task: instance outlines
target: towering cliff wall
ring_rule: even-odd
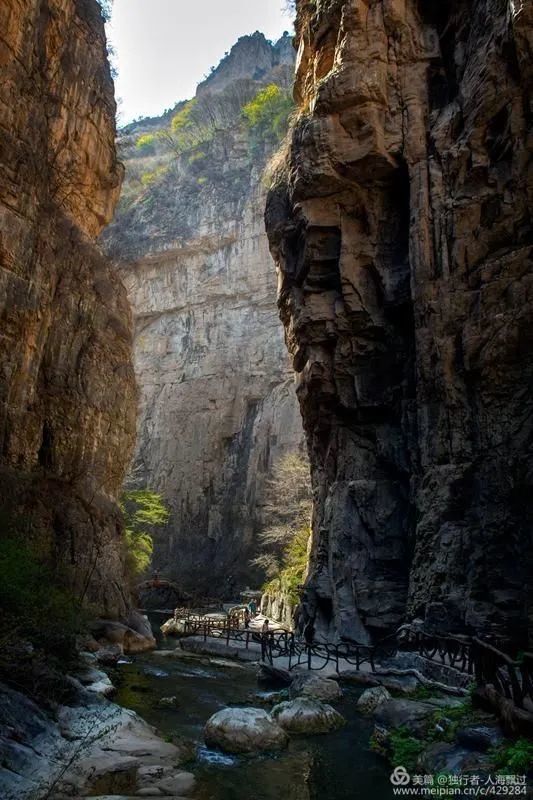
[[[383,633],[407,617],[423,617],[428,627],[442,631],[475,631],[523,644],[533,634],[532,575],[532,347],[531,106],[533,13],[531,3],[487,0],[430,3],[411,0],[321,0],[298,3],[296,95],[300,111],[290,150],[269,197],[267,217],[271,248],[280,272],[279,306],[295,368],[317,495],[311,569],[304,605],[321,633],[362,638]]]
[[[93,242],[112,215],[120,189],[122,170],[116,159],[113,86],[107,62],[103,22],[96,0],[5,0],[0,7],[0,478],[1,536],[12,526],[24,535],[63,572],[67,572],[76,591],[110,614],[122,614],[126,608],[120,515],[115,502],[132,451],[135,426],[135,392],[131,353],[131,320],[125,290]]]
[[[264,228],[265,190],[260,176],[272,146],[258,140],[253,143],[242,117],[242,106],[267,85],[288,86],[292,81],[294,55],[287,36],[274,46],[260,34],[242,38],[211,76],[199,88],[195,104],[182,104],[159,120],[147,120],[126,128],[120,141],[126,164],[126,182],[120,212],[105,236],[105,243],[119,265],[135,314],[135,369],[141,392],[138,444],[128,483],[158,490],[172,509],[170,524],[155,540],[154,565],[189,591],[211,594],[228,594],[256,578],[249,564],[256,552],[255,535],[261,512],[262,487],[277,457],[302,445],[303,435],[292,372],[283,341],[283,331],[276,312],[276,280]],[[181,126],[190,110],[197,115],[195,124]],[[176,113],[180,124],[168,125]]]

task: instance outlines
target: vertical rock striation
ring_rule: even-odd
[[[0,8],[0,508],[2,512],[2,535],[11,524],[69,575],[76,591],[108,613],[118,615],[126,611],[121,519],[115,501],[132,451],[135,426],[135,388],[131,357],[131,319],[125,291],[93,241],[111,218],[120,189],[122,170],[116,159],[113,86],[107,61],[104,28],[99,6],[94,0],[5,0]]]
[[[500,0],[451,0],[437,4],[410,0],[321,0],[298,3],[296,96],[300,110],[287,160],[271,191],[266,216],[272,252],[280,269],[279,307],[298,380],[298,393],[310,450],[316,493],[312,563],[305,604],[322,633],[362,639],[382,634],[407,617],[423,617],[428,627],[442,631],[474,631],[523,644],[532,634],[532,382],[531,69],[533,18],[530,4]]]
[[[303,445],[303,434],[292,374],[275,305],[276,283],[263,222],[266,194],[261,175],[267,155],[262,149],[254,153],[241,116],[241,104],[271,83],[282,85],[292,79],[293,55],[288,36],[273,46],[260,34],[242,38],[207,80],[199,86],[197,96],[214,116],[225,103],[239,106],[232,123],[217,119],[216,130],[181,155],[164,148],[171,114],[129,126],[121,135],[126,167],[126,184],[120,213],[105,234],[106,248],[115,258],[126,285],[135,316],[135,368],[141,394],[137,449],[129,479],[130,485],[158,490],[172,509],[170,524],[155,540],[154,566],[186,590],[211,595],[231,593],[259,577],[249,564],[256,553],[255,535],[261,514],[262,488],[274,462],[282,455]],[[154,154],[144,156],[135,143],[147,134],[159,134]],[[144,169],[152,176],[132,199],[135,172]]]

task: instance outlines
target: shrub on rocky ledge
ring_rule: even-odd
[[[270,84],[258,92],[254,98],[243,107],[243,116],[250,131],[252,151],[256,151],[262,146],[269,148],[277,146],[286,134],[289,127],[289,122],[294,106],[290,93],[274,84]]]
[[[34,697],[48,699],[65,699],[71,689],[64,677],[64,672],[77,661],[76,639],[78,635],[86,630],[89,615],[80,603],[62,583],[61,577],[45,564],[39,558],[22,539],[13,534],[0,540],[0,679],[28,692]]]

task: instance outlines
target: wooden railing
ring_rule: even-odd
[[[201,615],[189,613],[183,619],[185,635],[197,635],[206,638],[214,638],[228,645],[232,642],[238,643],[248,650],[251,644],[261,646],[261,659],[273,664],[274,660],[281,657],[288,658],[288,670],[303,666],[310,670],[320,671],[332,662],[338,672],[340,661],[359,670],[366,664],[373,673],[376,669],[376,664],[381,658],[392,657],[399,652],[414,652],[429,660],[471,676],[478,686],[492,685],[498,694],[510,700],[519,708],[533,707],[533,653],[524,653],[518,659],[513,659],[489,643],[478,638],[433,635],[404,628],[400,637],[390,636],[373,645],[349,641],[338,643],[319,643],[307,644],[288,631],[274,630],[264,633],[235,625],[233,618],[207,618]]]
[[[248,650],[251,643],[259,645],[261,649],[261,659],[273,664],[274,659],[282,657],[288,658],[289,671],[302,665],[311,670],[323,670],[328,663],[333,663],[338,671],[340,661],[344,661],[359,670],[363,664],[368,663],[374,672],[376,646],[355,643],[342,643],[338,644],[320,643],[309,645],[296,638],[293,633],[283,630],[272,630],[264,633],[246,628],[234,627],[229,620],[217,618],[204,618],[198,615],[189,614],[183,621],[185,635],[194,635],[202,637],[205,641],[209,638],[214,638],[228,645],[233,642],[243,645]]]
[[[524,653],[514,660],[489,643],[474,637],[472,641],[472,658],[475,678],[478,685],[492,685],[497,693],[509,700],[518,708],[523,709],[529,706],[529,711],[533,706],[533,653]]]
[[[533,708],[533,653],[525,653],[514,659],[490,643],[477,637],[438,636],[416,631],[408,634],[399,644],[398,650],[411,650],[428,659],[444,666],[453,668],[472,677],[477,686],[493,686],[498,694],[513,702],[516,707],[522,709],[528,707]]]
[[[402,651],[412,651],[427,659],[448,667],[456,669],[463,673],[473,675],[472,640],[466,637],[442,636],[431,635],[421,631],[411,631],[404,628],[403,633],[398,639],[398,649]]]

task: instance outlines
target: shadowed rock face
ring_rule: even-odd
[[[103,22],[96,0],[6,0],[0,7],[0,114],[2,121],[0,129],[0,510],[44,552],[71,574],[74,588],[109,614],[123,614],[127,605],[121,586],[124,576],[120,516],[115,502],[132,450],[135,427],[135,391],[131,355],[131,319],[125,291],[92,241],[112,215],[119,194],[122,170],[116,159],[113,86],[107,62]]]
[[[360,639],[385,632],[406,617],[423,616],[428,627],[443,631],[478,631],[523,644],[532,633],[531,580],[532,465],[532,314],[530,109],[532,13],[529,4],[488,0],[442,3],[347,0],[318,0],[317,4],[298,3],[296,95],[301,111],[284,168],[270,193],[266,217],[272,251],[280,272],[279,307],[298,380],[298,393],[311,454],[316,495],[312,567],[307,587],[306,612],[317,619],[317,632]]]

